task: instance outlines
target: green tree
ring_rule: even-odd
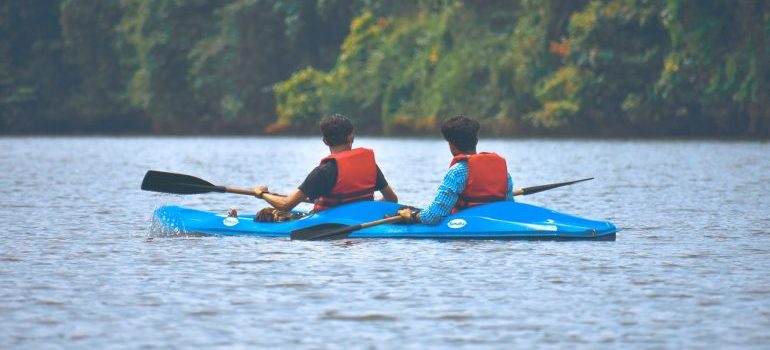
[[[75,78],[68,68],[63,58],[63,49],[64,45],[58,20],[59,16],[59,3],[41,0],[0,2],[0,51],[0,124],[2,133],[35,131],[41,126],[48,130],[67,129],[73,112],[67,109],[70,86]]]
[[[65,59],[75,77],[73,86],[69,90],[68,104],[73,111],[72,122],[78,124],[84,130],[145,131],[148,123],[146,115],[139,110],[130,108],[125,95],[125,87],[129,79],[128,70],[124,68],[118,48],[118,34],[115,27],[123,15],[119,2],[111,1],[66,0],[62,2],[60,20],[64,42]]]
[[[495,134],[684,135],[770,136],[769,58],[770,10],[767,1],[743,0],[513,0],[430,0],[402,1],[346,0],[114,0],[96,1],[74,0],[9,0],[0,4],[0,132],[150,131],[160,133],[308,132],[322,115],[340,112],[355,118],[361,131],[392,133],[433,131],[440,118],[461,113],[479,117]]]

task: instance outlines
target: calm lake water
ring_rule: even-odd
[[[615,242],[581,242],[366,240],[343,242],[296,242],[285,239],[160,236],[150,230],[152,210],[166,203],[217,211],[237,208],[242,212],[255,212],[265,204],[254,198],[229,194],[175,196],[139,191],[142,178],[148,168],[191,174],[218,184],[247,188],[264,182],[272,191],[287,193],[296,187],[327,151],[318,138],[42,138],[0,138],[0,349],[94,348],[392,348],[770,348],[770,144],[766,142],[483,140],[478,149],[495,151],[506,157],[517,188],[594,176],[593,181],[525,197],[522,201],[585,217],[612,221],[623,230]],[[404,204],[428,205],[451,157],[442,140],[359,138],[355,144],[375,149],[380,167]]]

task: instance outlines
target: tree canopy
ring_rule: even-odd
[[[60,0],[13,0],[0,3],[0,133],[126,132],[141,133],[313,133],[319,117],[341,112],[355,120],[359,131],[375,134],[433,133],[441,119],[459,113],[479,118],[493,135],[770,136],[770,59],[770,2],[763,0],[509,0],[432,0],[379,2],[371,0],[218,0]]]

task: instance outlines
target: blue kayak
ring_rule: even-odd
[[[437,226],[422,225],[384,224],[352,232],[348,238],[399,238],[422,239],[509,239],[542,240],[614,240],[618,229],[610,222],[590,220],[519,202],[496,202],[467,209],[444,218]],[[386,214],[393,215],[400,207],[397,203],[364,201],[348,204],[310,215],[294,221],[275,223],[254,222],[254,215],[241,215],[236,218],[216,213],[175,206],[162,206],[154,212],[154,220],[163,232],[231,236],[279,237],[288,238],[291,231],[323,224],[334,224],[355,225],[382,219]]]

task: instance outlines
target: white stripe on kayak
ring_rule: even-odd
[[[514,221],[509,221],[503,220],[484,217],[486,219],[492,221],[500,222],[519,225],[535,230],[540,231],[558,231],[558,227],[555,225],[533,224]]]
[[[520,223],[519,224],[532,229],[542,231],[556,231],[558,230],[557,226],[553,225],[532,224]]]

